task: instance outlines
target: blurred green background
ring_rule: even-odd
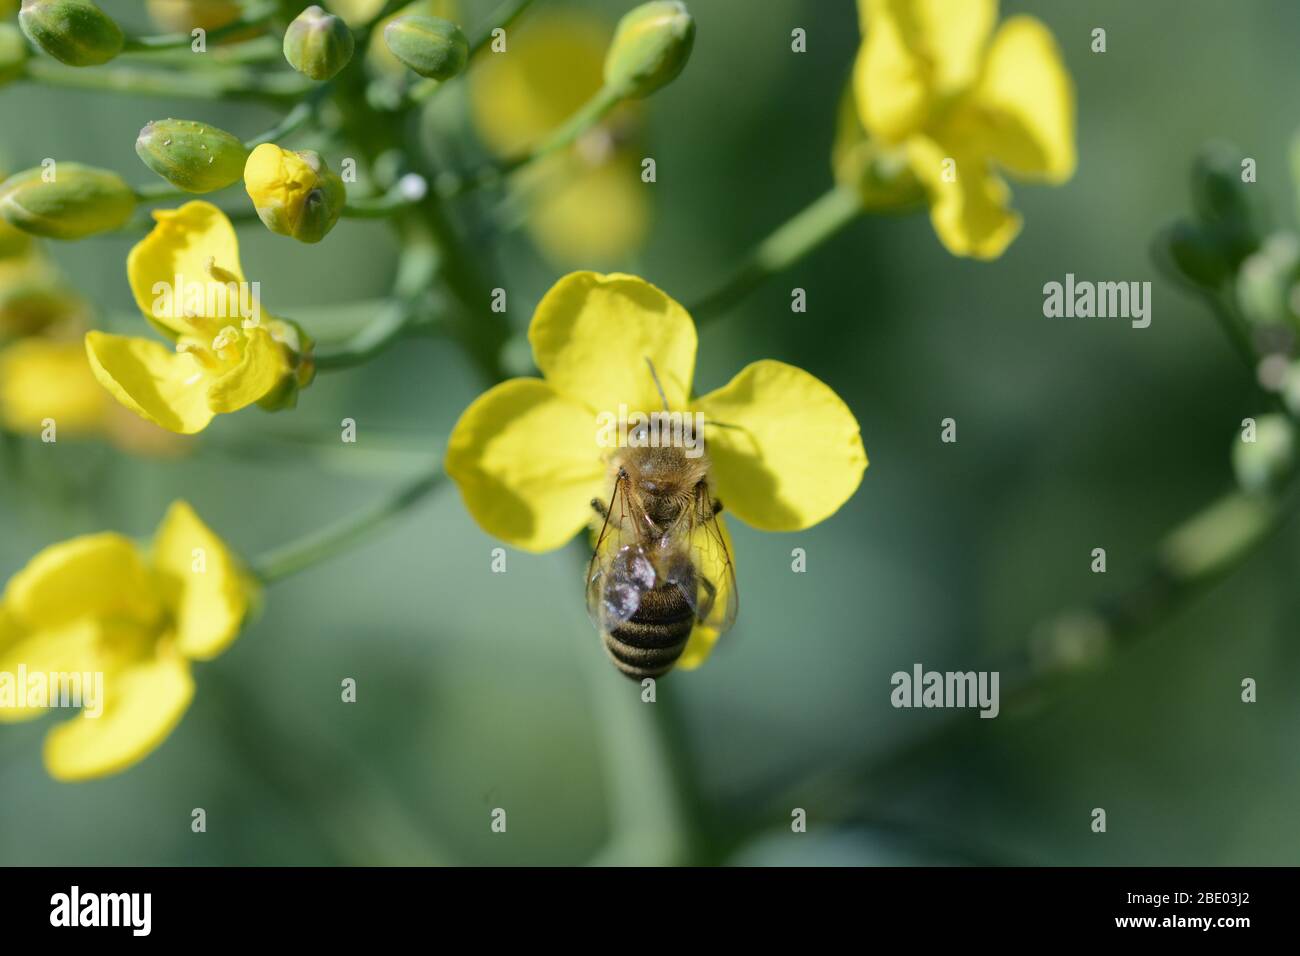
[[[451,484],[360,549],[271,588],[263,614],[221,658],[198,667],[195,705],[160,750],[126,773],[90,784],[58,785],[40,767],[44,722],[0,727],[0,863],[16,864],[582,863],[611,845],[617,861],[783,863],[1289,864],[1300,858],[1296,611],[1300,539],[1290,525],[1233,575],[1126,652],[1036,704],[986,721],[963,713],[959,729],[915,759],[869,769],[949,715],[890,707],[890,674],[919,662],[936,669],[977,669],[1059,610],[1135,583],[1163,532],[1232,484],[1227,452],[1242,417],[1257,413],[1248,379],[1206,310],[1156,275],[1147,248],[1156,229],[1188,207],[1187,167],[1204,141],[1226,138],[1258,161],[1258,188],[1283,224],[1293,221],[1294,193],[1285,158],[1300,80],[1300,7],[1286,0],[1003,3],[1047,21],[1078,86],[1079,172],[1064,188],[1013,187],[1026,228],[1004,257],[989,264],[954,259],[941,248],[924,215],[864,219],[701,332],[697,392],[712,390],[753,359],[774,356],[829,382],[859,417],[871,465],[859,491],[837,516],[805,534],[763,534],[732,522],[742,605],[736,628],[703,669],[662,679],[654,706],[608,665],[585,615],[577,556],[510,553],[507,574],[490,573],[492,541],[472,523]],[[146,536],[172,498],[183,497],[237,550],[251,557],[375,500],[435,458],[456,417],[481,388],[454,343],[419,338],[357,371],[322,375],[289,416],[248,411],[217,421],[192,456],[143,461],[93,442],[22,443],[17,464],[0,475],[0,578],[56,539],[109,527]],[[646,153],[657,160],[652,230],[642,252],[622,265],[688,302],[718,283],[753,243],[829,187],[834,113],[859,37],[850,0],[696,0],[697,44],[684,75],[646,102]],[[164,115],[204,120],[249,137],[276,119],[263,107],[131,98],[15,85],[0,90],[0,166],[19,170],[52,155],[116,169],[134,183],[152,179],[132,151],[137,128]],[[396,249],[383,223],[344,221],[324,244],[309,248],[248,225],[240,230],[244,268],[270,308],[323,332],[366,319],[338,305],[385,294]],[[1070,272],[1082,279],[1154,281],[1153,324],[1043,318],[1041,286]],[[123,266],[129,237],[59,245],[54,253],[79,290],[106,314],[133,311]],[[559,269],[516,233],[482,252],[520,330]],[[360,442],[321,459],[273,438],[291,432],[334,443],[342,417],[357,420]],[[471,136],[459,92],[440,102],[441,123]],[[220,446],[252,435],[281,450],[234,457]],[[479,22],[496,2],[463,0],[467,22]],[[632,3],[586,3],[612,23]],[[1259,703],[1240,703],[1241,678],[1258,680]],[[1092,548],[1108,549],[1108,573],[1089,573]],[[807,289],[808,313],[790,313],[790,288]],[[792,808],[809,811],[808,833],[790,833]],[[1091,808],[1107,808],[1108,833],[1091,833]],[[358,680],[358,703],[340,703],[342,678]],[[508,810],[508,833],[489,831],[492,808]],[[938,440],[944,417],[959,422],[955,446]],[[793,547],[807,550],[807,574],[790,573]],[[1089,52],[1095,26],[1108,30],[1108,52]],[[808,53],[790,52],[792,28],[807,30]],[[192,808],[207,810],[207,834],[190,832]],[[104,2],[105,9],[135,23],[134,4]]]

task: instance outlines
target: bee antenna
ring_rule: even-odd
[[[658,392],[662,400],[665,412],[671,411],[663,388],[652,360],[647,356],[645,360],[648,366]]]

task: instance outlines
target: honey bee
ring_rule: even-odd
[[[681,656],[697,624],[722,634],[732,626],[739,606],[734,568],[723,529],[717,519],[723,504],[710,495],[708,459],[701,444],[694,458],[684,446],[659,446],[620,447],[610,461],[613,486],[608,502],[592,499],[600,530],[587,575],[586,598],[588,612],[615,667],[632,679],[661,676],[671,670]]]

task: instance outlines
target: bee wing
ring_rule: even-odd
[[[606,632],[627,621],[639,609],[642,593],[654,587],[656,575],[653,565],[635,536],[628,528],[633,519],[624,489],[626,479],[618,478],[604,518],[601,522],[587,575],[586,602],[589,617],[598,630]]]
[[[692,525],[687,546],[693,572],[675,582],[695,610],[698,625],[714,630],[719,635],[732,627],[738,611],[738,594],[730,538],[723,517],[710,513],[708,517],[696,520]]]

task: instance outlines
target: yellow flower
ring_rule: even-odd
[[[857,0],[864,36],[850,81],[858,120],[873,142],[896,150],[927,193],[934,228],[943,244],[955,255],[989,259],[998,257],[1021,230],[1021,217],[1009,208],[1010,190],[998,172],[1001,168],[1019,178],[1057,183],[1070,179],[1076,166],[1074,88],[1051,32],[1033,16],[1012,16],[995,31],[997,0]]]
[[[576,272],[555,283],[539,304],[528,329],[534,360],[544,378],[511,378],[481,395],[465,410],[450,436],[444,468],[458,486],[469,512],[486,532],[534,553],[557,548],[575,536],[592,518],[591,500],[608,496],[611,448],[602,447],[600,423],[608,417],[664,410],[646,359],[652,361],[672,412],[702,412],[707,423],[705,436],[715,491],[728,513],[763,531],[798,531],[832,515],[856,491],[867,463],[856,419],[832,389],[800,368],[766,359],[747,366],[724,387],[692,400],[691,391],[697,343],[694,322],[684,308],[654,286],[632,275]],[[703,661],[716,634],[694,633],[679,666],[692,667]]]
[[[528,228],[541,251],[555,264],[616,263],[640,247],[648,230],[650,213],[646,187],[640,182],[639,156],[631,150],[639,115],[635,106],[625,104],[571,147],[534,164],[515,180],[529,213]],[[571,11],[542,11],[510,34],[508,52],[486,57],[469,74],[472,118],[482,140],[498,156],[510,158],[541,142],[602,88],[605,53],[613,31],[603,21]]]
[[[246,284],[240,267],[235,229],[223,212],[208,202],[192,201],[175,210],[155,210],[156,227],[129,253],[127,267],[130,284],[139,308],[153,325],[176,342],[174,350],[154,341],[93,331],[86,335],[86,348],[95,377],[118,401],[142,417],[176,433],[191,434],[203,430],[216,414],[236,411],[258,401],[266,408],[291,403],[297,390],[311,381],[310,344],[291,323],[270,316],[259,306],[256,285]]]
[[[273,232],[309,243],[319,242],[336,224],[346,201],[346,190],[340,177],[331,171],[319,154],[313,151],[289,151],[265,142],[251,152],[244,167],[245,188],[263,224]]]
[[[90,779],[123,770],[152,752],[180,721],[194,693],[190,661],[215,658],[235,639],[255,595],[255,586],[223,542],[210,531],[183,500],[172,504],[147,551],[118,533],[84,535],[44,549],[7,583],[0,607],[0,722],[29,719],[46,712],[38,696],[33,707],[28,693],[34,675],[81,675],[85,707],[82,715],[55,726],[46,737],[44,761],[52,777],[68,781]],[[17,686],[18,674],[26,673],[29,687]],[[102,699],[91,700],[95,686],[102,688]]]

